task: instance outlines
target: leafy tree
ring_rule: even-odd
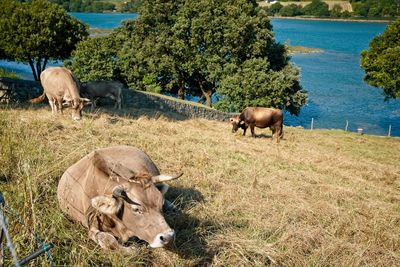
[[[268,11],[268,15],[273,16],[276,14],[278,14],[283,7],[283,5],[279,2],[277,2],[273,4],[268,8],[267,13]]]
[[[361,67],[365,70],[366,74],[364,78],[367,83],[373,86],[382,88],[386,100],[393,98],[400,98],[400,22],[400,18],[396,18],[398,19],[388,25],[383,34],[373,38],[369,45],[369,50],[364,50],[361,55]]]
[[[299,70],[291,64],[289,64],[279,71],[274,71],[270,68],[268,60],[260,58],[255,59],[250,59],[245,62],[239,67],[234,65],[228,66],[228,73],[221,82],[221,86],[218,92],[222,95],[221,100],[217,103],[217,107],[226,111],[240,111],[249,106],[277,107],[286,109],[291,113],[296,115],[300,112],[300,108],[304,105],[308,95],[302,89],[299,83]]]
[[[378,1],[374,0],[352,0],[351,3],[352,3],[353,11],[355,16],[368,17],[394,17],[400,15],[400,0],[382,0]]]
[[[276,42],[273,36],[272,27],[265,11],[258,7],[256,1],[240,0],[236,1],[222,0],[217,2],[205,0],[191,1],[162,1],[150,0],[144,2],[139,10],[140,15],[136,21],[126,23],[123,29],[124,33],[127,38],[119,55],[120,64],[128,83],[143,87],[144,75],[149,73],[155,77],[164,90],[178,93],[181,97],[187,94],[204,97],[211,106],[211,95],[216,94],[220,95],[221,103],[217,106],[222,109],[228,109],[232,107],[236,111],[243,107],[244,103],[269,104],[282,108],[287,108],[290,112],[297,114],[301,106],[305,103],[307,96],[301,89],[295,67],[291,65],[284,46]],[[253,90],[259,93],[247,94],[237,82],[233,88],[227,81],[233,76],[239,77],[244,69],[249,73],[243,81],[253,85]],[[273,84],[286,83],[286,90],[276,87],[281,93],[264,90],[265,79],[259,79],[258,74],[266,72],[269,80]],[[271,100],[278,95],[281,100]],[[286,94],[295,94],[295,98]],[[254,63],[254,68],[247,68]],[[239,95],[233,99],[232,94]]]
[[[123,3],[120,11],[123,12],[138,12],[139,8],[143,1],[144,0],[131,0]]]
[[[72,53],[71,58],[64,62],[65,66],[71,69],[78,79],[84,82],[92,80],[117,80],[121,79],[117,59],[117,53],[120,48],[120,44],[115,33],[108,36],[103,36],[91,37],[78,43],[76,48]]]
[[[330,9],[330,16],[334,18],[338,18],[342,16],[342,11],[343,11],[341,6],[339,4],[335,4],[332,9],[331,11]]]
[[[312,2],[304,7],[303,10],[304,14],[311,16],[324,17],[328,16],[330,15],[329,8],[328,4],[320,0],[312,0]]]
[[[282,8],[281,8],[280,12],[279,12],[281,16],[290,17],[299,16],[304,14],[302,10],[302,7],[298,5],[294,4],[290,4],[290,5],[285,6]]]
[[[88,34],[86,26],[66,13],[62,7],[44,0],[34,0],[30,2],[21,3],[13,0],[1,0],[0,5],[0,44],[0,50],[3,50],[6,59],[22,62],[28,62],[32,70],[35,81],[40,79],[40,74],[46,67],[49,60],[62,60],[68,58],[75,47],[76,43],[85,38]]]
[[[125,37],[125,42],[118,56],[121,70],[128,84],[142,90],[148,85],[148,79],[146,75],[157,78],[157,81],[152,81],[156,84],[160,84],[163,89],[179,93],[180,98],[184,98],[185,82],[187,75],[185,71],[185,67],[183,63],[188,60],[188,53],[184,43],[174,38],[172,29],[175,21],[173,15],[178,12],[178,6],[181,5],[181,1],[153,1],[144,1],[140,6],[139,11],[140,15],[136,20],[125,22],[123,27],[119,30],[121,35]]]

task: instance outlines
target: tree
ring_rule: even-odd
[[[118,66],[117,57],[118,50],[120,49],[120,44],[116,33],[113,33],[108,36],[103,36],[91,37],[78,43],[75,50],[72,53],[71,58],[64,62],[65,66],[71,69],[75,76],[81,81],[100,80],[117,80],[121,79],[120,74],[120,70]]]
[[[302,7],[298,5],[294,4],[290,4],[290,5],[285,6],[279,10],[281,11],[279,12],[281,16],[290,17],[303,15]]]
[[[273,4],[268,8],[267,13],[268,11],[268,15],[273,16],[276,14],[278,14],[283,7],[283,5],[279,2],[277,2]]]
[[[361,55],[361,67],[365,70],[366,74],[364,80],[369,84],[376,87],[382,88],[386,100],[393,98],[400,98],[400,22],[400,18],[396,18],[398,19],[388,25],[383,34],[373,38],[369,45],[369,50],[364,50]]]
[[[195,1],[162,1],[150,0],[144,2],[139,10],[140,15],[136,21],[125,24],[124,29],[127,39],[119,56],[121,68],[129,83],[143,87],[143,77],[147,73],[156,78],[162,88],[172,92],[177,92],[181,97],[188,94],[205,98],[207,103],[211,106],[211,96],[217,94],[222,101],[218,108],[227,109],[232,106],[236,112],[243,107],[243,103],[270,104],[276,107],[285,108],[296,115],[308,97],[302,90],[298,82],[298,75],[294,75],[296,68],[290,64],[285,47],[275,41],[271,25],[266,12],[257,5],[256,1],[241,0],[233,1],[226,0],[216,1],[201,0]],[[243,81],[253,84],[253,90],[259,93],[248,94],[236,83],[237,87],[230,87],[226,81],[232,76],[241,74],[244,69],[249,73]],[[258,79],[258,74],[266,72],[272,85],[286,82],[288,90],[277,88],[281,93],[275,92],[271,87],[269,91],[262,88],[266,83],[266,79]],[[248,65],[257,64],[261,67],[248,70]],[[287,94],[297,94],[296,102]],[[278,95],[281,100],[271,100]],[[237,98],[230,97],[236,93]],[[238,105],[235,101],[241,101]]]
[[[338,18],[342,16],[342,11],[343,11],[341,6],[339,4],[335,4],[330,12],[330,16],[334,18]]]
[[[0,35],[0,50],[3,50],[6,59],[21,62],[28,62],[32,70],[35,81],[40,79],[40,74],[46,67],[49,60],[63,60],[68,58],[75,47],[76,43],[88,36],[88,32],[86,26],[76,19],[67,14],[62,7],[44,0],[34,0],[30,2],[21,3],[13,0],[1,0],[0,5]]]
[[[330,15],[329,8],[328,4],[325,3],[320,0],[312,0],[312,2],[304,7],[303,10],[303,11],[305,15],[321,17],[325,17]]]

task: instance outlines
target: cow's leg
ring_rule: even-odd
[[[121,110],[122,106],[122,95],[119,95],[117,98],[118,103],[117,101],[118,105],[118,109]]]
[[[273,126],[271,126],[270,129],[272,132],[271,142],[272,141],[273,141],[275,134],[276,136],[277,129]]]
[[[62,99],[56,99],[56,105],[57,111],[62,114],[63,114],[63,112]]]
[[[283,137],[283,130],[281,126],[278,126],[277,129],[276,133],[277,143],[279,143],[280,139],[284,138]]]
[[[247,135],[246,134],[246,131],[248,127],[246,125],[243,129],[243,136]]]
[[[254,124],[250,124],[250,128],[252,136],[253,137],[255,138],[256,137],[255,134],[254,130],[255,126]]]
[[[120,96],[117,96],[115,99],[115,103],[114,108],[119,109],[120,111],[121,107],[121,100]]]
[[[49,101],[50,108],[51,106],[52,114],[54,115],[56,111],[55,103],[54,99],[50,99],[50,97],[48,101]]]

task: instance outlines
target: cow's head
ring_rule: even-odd
[[[164,181],[175,179],[181,176],[157,175],[159,176],[150,177],[143,182],[139,183],[135,182],[128,182],[115,186],[112,191],[112,196],[99,196],[95,197],[91,200],[91,204],[94,209],[110,218],[115,225],[111,230],[115,236],[125,242],[131,237],[136,237],[149,243],[150,247],[155,248],[162,247],[168,244],[174,239],[175,233],[169,226],[165,220],[162,211],[164,200],[164,195],[168,189],[167,184],[158,184]]]
[[[82,117],[82,110],[84,107],[85,106],[91,104],[89,99],[85,98],[79,98],[75,99],[66,101],[63,102],[63,108],[72,108],[72,119],[75,120],[80,120]]]
[[[229,118],[232,125],[232,133],[238,132],[236,131],[240,128],[243,128],[245,124],[245,122],[240,120],[239,115],[238,115],[234,117]]]

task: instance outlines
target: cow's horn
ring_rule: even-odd
[[[153,176],[152,179],[153,183],[158,183],[162,182],[176,179],[182,176],[184,174],[182,173],[179,174],[175,176],[161,174],[156,176]]]

